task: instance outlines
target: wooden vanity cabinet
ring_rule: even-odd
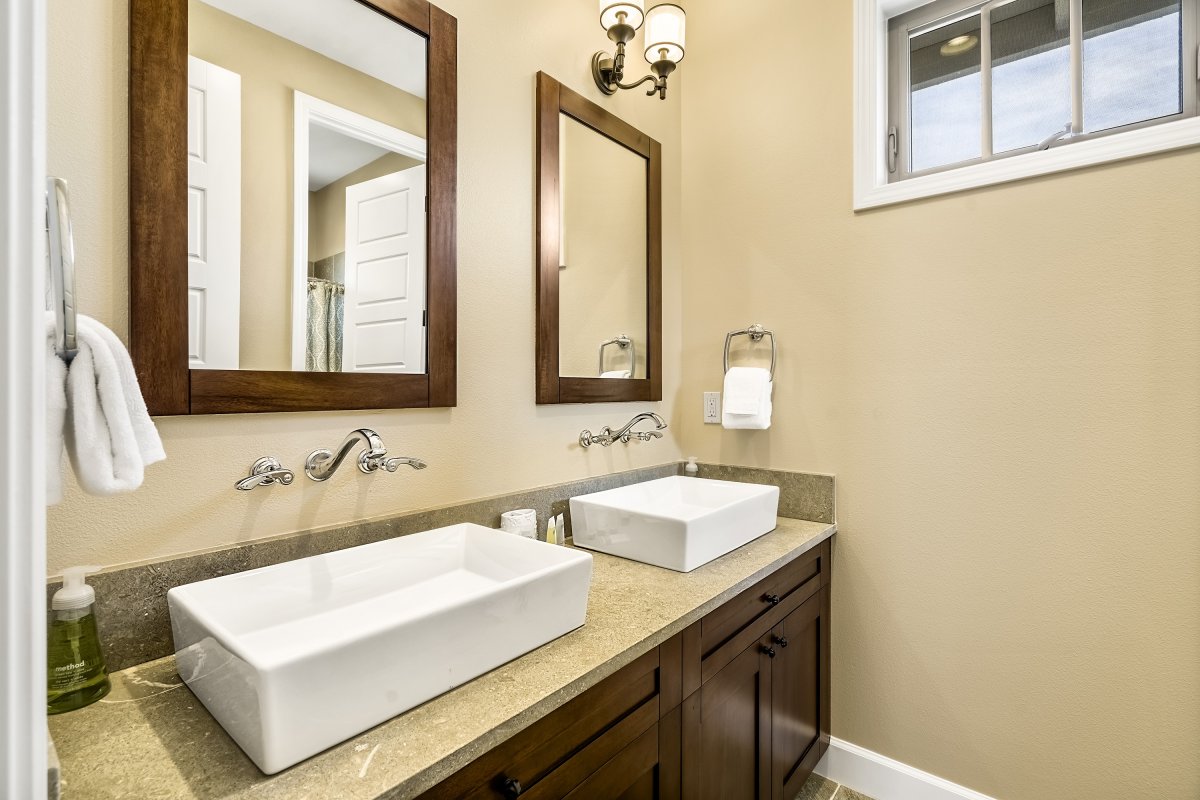
[[[512,799],[597,798],[631,800],[792,800],[828,747],[830,680],[830,544],[827,540],[744,591],[694,624],[483,756],[426,793],[422,798]]]
[[[682,651],[700,653],[699,688],[683,701],[681,782],[683,797],[698,800],[792,800],[829,746],[829,570],[830,545],[826,542],[744,592],[684,632]],[[741,626],[728,624],[731,607],[739,609]],[[691,688],[684,658],[685,694]]]

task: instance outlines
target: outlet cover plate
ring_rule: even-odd
[[[721,424],[721,392],[704,392],[703,396],[704,400],[704,424]]]

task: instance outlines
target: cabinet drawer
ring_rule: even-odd
[[[658,722],[577,785],[566,795],[556,793],[539,795],[546,800],[561,798],[568,800],[592,800],[596,798],[610,798],[614,800],[651,800],[660,797],[660,735]],[[540,800],[531,796],[531,800]]]
[[[503,800],[519,795],[523,798],[561,797],[616,756],[658,722],[660,707],[660,684],[663,679],[660,650],[656,648],[476,760],[422,796],[423,800],[435,798],[460,798],[476,800]]]
[[[699,647],[702,681],[706,679],[730,661],[754,640],[762,636],[805,601],[815,595],[828,578],[830,546],[827,540],[757,583],[702,619],[699,632]]]

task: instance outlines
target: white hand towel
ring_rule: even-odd
[[[600,375],[601,378],[610,379],[626,379],[632,377],[630,371],[626,370],[616,370],[604,372]]]
[[[131,361],[122,343],[111,331],[93,319],[80,315],[77,320],[77,342],[79,350],[67,373],[67,389],[69,409],[66,443],[76,475],[82,488],[92,494],[110,495],[131,491],[141,485],[145,467],[165,458],[160,438],[148,414]]]
[[[760,430],[769,428],[771,423],[773,383],[769,371],[762,368],[734,367],[727,372],[724,379],[722,425],[727,429],[747,429]]]
[[[67,365],[56,353],[56,331],[53,312],[47,314],[46,387],[46,505],[55,505],[62,500],[62,476],[65,423],[67,407],[66,391]]]

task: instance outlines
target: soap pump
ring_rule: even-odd
[[[110,691],[110,683],[100,646],[95,617],[95,590],[84,581],[86,574],[97,571],[99,567],[73,567],[63,571],[63,586],[52,596],[49,622],[47,656],[47,684],[48,714],[55,714],[82,708],[104,697]]]
[[[688,459],[684,469],[686,475],[690,477],[697,477],[699,472],[696,455],[688,458]]]

